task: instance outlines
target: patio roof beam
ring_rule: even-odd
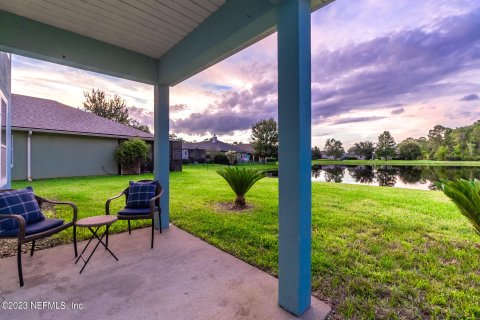
[[[249,43],[253,40],[274,32],[276,20],[275,7],[269,0],[229,0],[223,6],[200,25],[184,39],[166,53],[159,61],[159,79],[160,83],[176,84],[220,61],[245,47],[244,44]]]
[[[8,52],[60,64],[118,77],[149,84],[154,84],[157,80],[157,60],[147,56],[75,33],[71,32],[0,10],[0,51]]]
[[[276,8],[284,2],[284,0],[229,0],[223,6],[159,59],[159,83],[175,85],[230,56],[276,31],[277,17]],[[309,9],[313,11],[318,9],[334,0],[310,0]]]

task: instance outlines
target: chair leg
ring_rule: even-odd
[[[33,256],[35,247],[35,240],[32,241],[30,256]]]
[[[21,243],[18,243],[17,250],[17,263],[19,280],[20,284],[20,288],[24,286],[23,274],[22,267],[22,262],[21,253],[22,255],[21,248]]]
[[[130,235],[131,233],[131,227],[130,220],[126,220],[128,221],[128,229]]]
[[[154,243],[154,220],[152,216],[152,220],[151,235],[151,249],[153,249]]]
[[[77,244],[76,229],[76,225],[73,225],[73,235],[74,247],[75,259],[78,255]]]
[[[109,232],[109,229],[107,224],[106,229],[106,240],[105,244],[106,242],[106,247],[105,249],[109,248],[108,247]]]

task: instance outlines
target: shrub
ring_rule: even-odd
[[[142,140],[137,138],[133,138],[123,142],[119,145],[116,151],[115,155],[115,159],[119,164],[127,166],[131,165],[143,160],[146,160],[149,152],[149,147],[146,142]]]
[[[218,164],[229,165],[229,161],[227,157],[222,153],[220,153],[214,156],[213,162],[214,164]]]
[[[217,171],[217,173],[225,179],[235,193],[236,197],[234,207],[236,209],[244,209],[246,206],[245,195],[256,182],[264,178],[266,173],[253,169],[242,168],[240,169],[236,167],[232,168],[228,167]]]
[[[229,151],[225,153],[225,155],[227,158],[230,165],[235,165],[237,162],[237,156],[236,152],[232,151]]]
[[[471,180],[457,179],[459,180],[451,181],[445,180],[441,181],[436,184],[438,188],[444,191],[445,195],[449,197],[454,202],[461,212],[471,223],[475,229],[478,235],[480,235],[480,180],[475,179]]]

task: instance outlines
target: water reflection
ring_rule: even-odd
[[[455,179],[462,178],[467,179],[480,178],[480,167],[448,167],[436,166],[432,167],[424,166],[369,166],[365,165],[359,166],[327,165],[314,165],[312,168],[312,180],[317,181],[343,183],[364,184],[391,187],[397,187],[419,189],[435,189],[434,183],[440,179]]]

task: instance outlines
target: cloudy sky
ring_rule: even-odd
[[[480,119],[480,0],[356,0],[338,0],[312,15],[312,140],[314,145],[323,146],[327,138],[334,137],[341,140],[347,147],[360,140],[375,140],[383,130],[389,130],[398,142],[408,137],[422,137],[436,124],[453,127],[466,125]],[[216,133],[224,142],[248,141],[252,124],[262,118],[277,117],[277,88],[276,33],[258,43],[172,88],[171,93],[171,131],[189,140],[202,140]],[[132,108],[130,113],[145,124],[153,125],[153,88],[150,86],[26,58],[14,56],[12,92],[57,100],[75,107],[82,107],[83,91],[98,88],[123,97]]]

